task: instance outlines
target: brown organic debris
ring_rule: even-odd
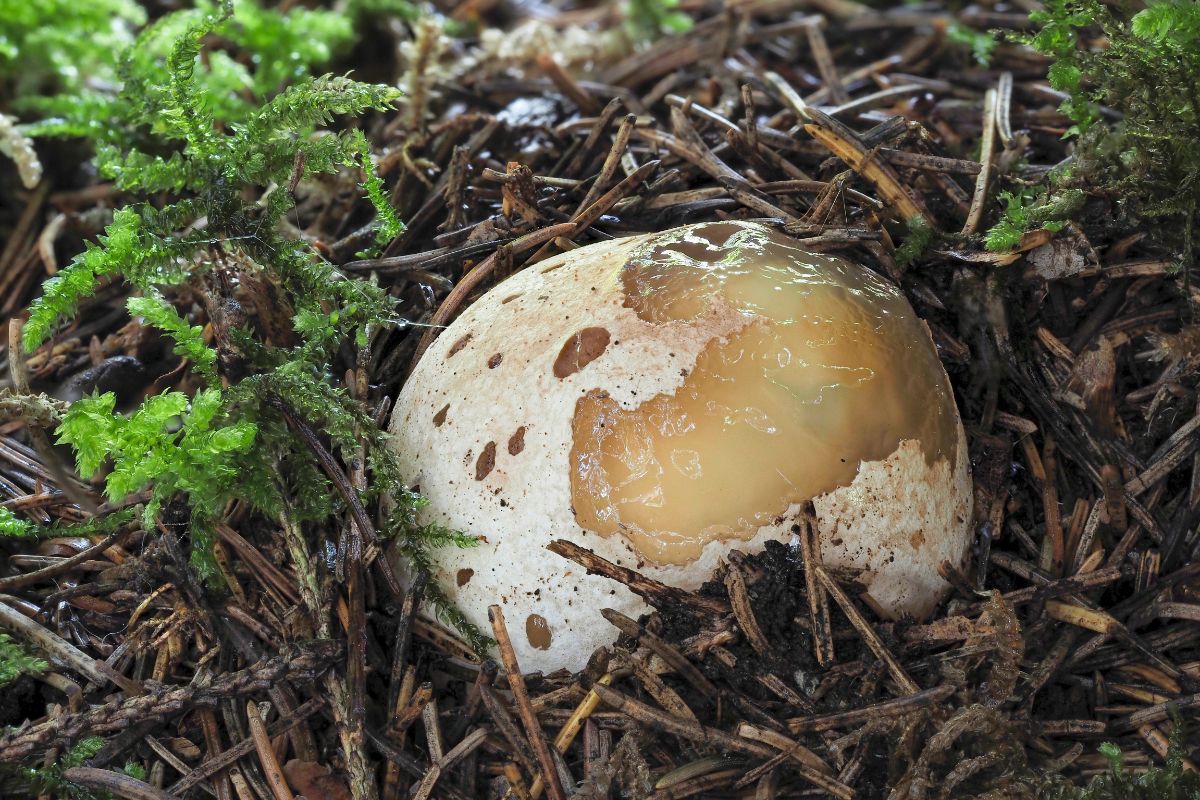
[[[403,109],[363,122],[406,230],[375,257],[354,255],[371,243],[373,214],[353,180],[312,187],[298,169],[288,190],[300,200],[287,221],[349,277],[375,279],[395,297],[397,326],[338,353],[330,382],[366,404],[380,425],[406,374],[456,315],[503,277],[581,245],[696,222],[769,217],[813,250],[850,253],[900,286],[929,327],[949,373],[970,441],[976,491],[976,545],[969,565],[945,570],[955,592],[930,619],[884,621],[862,600],[857,578],[820,564],[817,532],[801,512],[788,541],[732,558],[709,583],[693,591],[665,585],[560,538],[549,545],[567,573],[599,575],[645,599],[654,612],[637,620],[607,611],[613,639],[582,673],[522,674],[508,636],[542,636],[536,618],[504,619],[505,597],[493,598],[497,651],[480,657],[435,618],[424,573],[400,575],[362,450],[339,448],[285,396],[269,399],[347,508],[344,520],[313,522],[292,506],[266,517],[238,502],[218,511],[216,560],[228,591],[208,592],[186,567],[187,520],[132,521],[102,533],[0,543],[0,626],[51,663],[42,675],[15,680],[0,703],[0,762],[51,765],[85,736],[106,740],[89,763],[66,772],[76,784],[126,797],[431,799],[656,797],[1027,798],[1048,770],[1078,783],[1108,767],[1096,745],[1117,742],[1129,771],[1163,763],[1174,717],[1200,711],[1200,430],[1196,288],[1146,232],[1123,229],[1116,197],[1094,196],[1062,231],[1030,230],[1010,252],[986,251],[980,236],[996,219],[996,193],[1035,185],[1048,170],[1075,157],[1042,60],[1006,40],[980,69],[946,28],[1027,30],[1027,14],[988,3],[958,11],[935,3],[881,12],[851,0],[819,0],[809,6],[789,2],[683,3],[695,27],[634,49],[620,43],[616,10],[470,1],[451,12],[467,30],[477,21],[494,39],[452,38],[432,23],[380,25],[376,43],[407,56],[391,79],[408,90]],[[10,323],[0,398],[0,504],[36,523],[89,521],[146,502],[144,495],[111,502],[71,472],[52,436],[71,398],[98,388],[195,391],[195,378],[157,337],[127,319],[124,285],[103,285],[72,329],[25,357],[18,315],[39,284],[103,229],[120,192],[112,183],[54,186],[53,169],[13,207],[0,202],[0,312]],[[269,283],[230,252],[222,269],[173,298],[219,351],[222,367],[242,361],[233,332],[257,324],[275,344],[295,344],[291,316]],[[515,421],[462,462],[464,480],[495,481],[509,459],[529,459],[540,421]],[[545,367],[549,380],[578,372],[611,345],[608,331],[583,322]],[[445,358],[510,369],[514,353],[482,351],[468,334],[445,349]],[[899,253],[917,220],[938,238],[906,265]],[[451,393],[428,404],[427,425],[459,425]],[[146,782],[118,771],[128,760],[147,768]],[[554,297],[509,299],[554,308]],[[581,52],[543,52],[547,40]],[[471,570],[449,570],[464,585]]]

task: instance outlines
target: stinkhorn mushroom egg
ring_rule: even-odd
[[[837,256],[813,253],[772,227],[752,222],[712,222],[594,244],[552,257],[508,278],[471,305],[426,351],[398,397],[391,425],[392,441],[416,488],[428,499],[423,519],[475,535],[479,547],[439,551],[435,579],[468,618],[488,630],[487,606],[502,603],[521,666],[527,670],[580,669],[594,649],[616,637],[598,612],[608,606],[634,617],[647,611],[642,599],[621,586],[545,549],[552,540],[565,538],[653,579],[690,590],[700,586],[732,548],[753,554],[769,540],[794,541],[796,520],[811,507],[817,555],[825,565],[856,571],[867,601],[882,615],[925,617],[949,588],[938,572],[941,562],[961,565],[968,551],[971,492],[965,438],[946,375],[926,327],[896,288],[868,269]]]

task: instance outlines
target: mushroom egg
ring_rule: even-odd
[[[704,223],[580,247],[538,263],[500,283],[465,310],[425,352],[397,398],[390,438],[412,483],[429,501],[420,518],[477,536],[479,547],[437,551],[435,580],[471,621],[488,630],[487,606],[502,604],[523,670],[581,669],[594,649],[617,635],[598,612],[608,606],[635,618],[649,609],[635,593],[544,549],[554,539],[566,539],[656,580],[686,589],[698,588],[733,548],[753,554],[771,539],[794,543],[798,515],[812,513],[817,555],[825,565],[856,571],[866,601],[884,616],[926,617],[949,589],[937,570],[942,561],[961,566],[968,552],[972,495],[964,435],[948,380],[927,328],[895,287],[865,267],[839,257],[807,251],[792,238],[762,223],[729,221]]]

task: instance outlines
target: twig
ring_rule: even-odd
[[[804,29],[814,60],[825,83],[831,99],[834,103],[839,105],[847,103],[849,98],[839,76],[827,43],[821,30],[821,25],[825,20],[818,15],[806,18]]]
[[[47,179],[40,182],[29,197],[15,226],[9,231],[7,240],[0,254],[0,280],[12,270],[13,264],[23,246],[29,239],[28,233],[36,221],[51,187],[51,181]]]
[[[1056,442],[1053,436],[1047,435],[1040,460],[1044,470],[1044,479],[1041,486],[1045,524],[1045,541],[1048,546],[1044,547],[1039,565],[1042,570],[1056,576],[1061,575],[1064,561],[1066,544],[1062,524],[1057,485],[1057,469]]]
[[[813,644],[813,653],[819,665],[828,669],[834,662],[834,648],[831,619],[829,610],[828,595],[817,573],[816,549],[814,544],[815,528],[809,515],[805,513],[798,518],[797,523],[803,561],[811,633]]]
[[[566,800],[566,796],[559,782],[555,764],[541,727],[533,710],[515,652],[505,624],[501,606],[493,605],[487,609],[501,658],[507,674],[517,711],[540,766],[540,773],[551,800]]]
[[[412,795],[413,800],[426,800],[432,792],[436,782],[443,772],[483,744],[488,736],[487,728],[478,728],[469,734],[452,749],[436,759],[422,778]]]
[[[63,771],[63,778],[73,783],[90,788],[113,793],[128,800],[182,800],[180,796],[166,792],[124,773],[90,767],[72,767]]]
[[[906,696],[849,711],[795,718],[788,720],[788,728],[794,735],[806,732],[814,732],[859,726],[869,721],[880,719],[888,719],[909,714],[919,708],[936,704],[948,698],[955,693],[955,687],[948,685],[942,685]]]
[[[180,773],[185,777],[168,791],[181,794],[193,784],[184,784],[184,780],[194,772],[198,772],[211,764],[219,755],[222,749],[220,733],[214,711],[210,708],[198,709],[197,716],[201,726],[207,752],[207,758],[205,763],[195,770],[187,770]],[[231,800],[231,787],[228,776],[223,770],[215,769],[211,781],[217,800]],[[202,782],[204,778],[198,778],[197,782]]]
[[[670,687],[654,670],[651,664],[651,659],[635,657],[630,653],[628,661],[641,688],[660,706],[669,713],[678,718],[699,723],[699,719],[696,715],[675,690]]]
[[[480,690],[482,703],[495,724],[497,729],[508,743],[511,756],[530,774],[534,774],[538,771],[535,759],[528,751],[530,749],[526,740],[517,728],[510,715],[490,686],[482,686]]]
[[[907,674],[902,666],[887,648],[874,630],[838,585],[821,565],[815,565],[816,574],[871,650],[887,667],[890,673],[903,692],[907,694],[916,694],[920,688]]]
[[[572,216],[571,221],[574,225],[573,230],[545,244],[530,257],[530,261],[535,262],[541,259],[548,253],[554,242],[567,241],[583,232],[610,210],[618,201],[627,197],[639,187],[660,165],[660,161],[652,160],[642,165],[586,207],[579,210]]]
[[[465,299],[491,275],[499,260],[498,251],[493,253],[463,277],[455,286],[435,312],[429,322],[426,330],[416,347],[409,368],[410,373],[417,364],[442,327],[446,325]],[[565,235],[575,230],[575,223],[568,222],[550,226],[528,234],[517,239],[501,248],[511,256],[519,255],[561,235]]]
[[[844,100],[838,105],[827,110],[828,115],[836,118],[850,113],[863,111],[877,106],[886,105],[888,101],[907,95],[925,91],[925,87],[918,84],[904,84],[894,86],[848,101]]]
[[[111,682],[130,694],[138,694],[142,688],[140,684],[126,677],[102,662],[92,658],[54,633],[5,603],[0,602],[0,626],[15,633],[45,653],[50,660],[66,666],[99,686],[104,686]],[[0,737],[1,749],[5,737]]]
[[[782,99],[802,120],[804,129],[831,152],[840,158],[864,178],[872,183],[886,203],[894,208],[902,220],[918,219],[929,224],[929,218],[920,205],[901,184],[891,167],[884,163],[863,145],[852,132],[833,118],[808,105],[782,77],[769,71],[765,76],[769,84],[776,89]]]
[[[98,507],[91,494],[77,484],[71,472],[62,464],[44,429],[31,421],[27,426],[30,439],[47,470],[64,493],[83,510],[94,515],[98,512]],[[8,339],[8,349],[9,369],[13,385],[18,394],[27,395],[32,394],[26,368],[24,346],[22,339],[23,321],[17,317],[9,320]]]
[[[622,101],[618,98],[613,98],[606,105],[595,120],[585,140],[576,150],[574,155],[566,166],[563,171],[566,175],[573,175],[580,172],[603,136],[621,109]]]
[[[578,83],[558,62],[551,53],[539,53],[536,60],[539,67],[546,74],[559,90],[573,102],[583,114],[591,115],[598,113],[601,109],[600,103],[596,99],[589,91]]]
[[[367,728],[366,733],[366,738],[388,761],[395,764],[410,775],[419,779],[425,775],[426,769],[411,756],[393,747],[382,737]],[[438,788],[438,792],[451,800],[473,800],[451,785],[444,784]]]
[[[1014,139],[1011,122],[1011,103],[1013,87],[1013,73],[1004,70],[999,77],[997,85],[996,112],[995,116],[997,131],[1000,137],[1002,145],[1007,149]]]
[[[963,236],[975,235],[981,221],[987,197],[987,192],[995,146],[997,95],[995,89],[989,89],[984,96],[983,131],[980,159],[982,168],[977,176],[974,193],[968,215],[962,231]]]
[[[623,633],[639,640],[653,651],[690,684],[711,704],[715,705],[720,695],[719,690],[692,664],[674,647],[646,629],[635,621],[615,610],[606,608],[601,610],[602,616]]]
[[[1128,715],[1114,719],[1110,724],[1113,731],[1124,732],[1136,729],[1144,725],[1165,721],[1173,714],[1177,713],[1187,718],[1187,713],[1200,707],[1200,692],[1178,698],[1136,711]]]
[[[627,148],[630,136],[636,122],[636,115],[630,114],[623,119],[614,136],[612,144],[598,175],[574,214],[578,216],[594,202],[604,190],[619,166],[621,158]]]
[[[579,704],[554,740],[553,747],[561,755],[565,755],[586,721],[600,704],[600,698],[597,692],[592,688]],[[531,800],[539,798],[544,787],[544,783],[539,774],[530,789],[530,796]],[[606,673],[597,680],[598,685],[608,686],[612,683],[613,673]]]
[[[133,721],[162,720],[197,706],[213,706],[223,698],[248,695],[268,689],[282,679],[310,679],[322,673],[335,659],[340,649],[336,643],[324,641],[286,649],[275,657],[264,659],[245,669],[220,675],[207,685],[192,684],[186,686],[154,687],[137,696],[92,707],[81,713],[36,723],[21,729],[0,733],[0,761],[23,760],[47,748],[66,748],[83,735],[103,735],[124,729]]]
[[[719,730],[676,718],[631,698],[620,692],[609,687],[598,685],[594,689],[605,704],[626,714],[637,722],[654,730],[660,729],[689,740],[716,747],[723,750],[738,752],[763,758],[770,758],[776,754],[772,749],[747,739],[731,735]]]
[[[0,578],[0,592],[6,592],[32,585],[72,570],[78,565],[91,560],[105,551],[127,532],[124,528],[111,533],[102,540],[58,562],[32,572]]]
[[[277,800],[294,800],[294,796],[289,788],[273,749],[266,727],[255,702],[251,700],[246,702],[246,714],[253,744],[268,785]]]
[[[706,597],[647,578],[631,569],[617,565],[587,549],[567,540],[557,539],[546,546],[548,550],[584,566],[589,574],[602,575],[622,584],[651,604],[685,605],[703,615],[721,615],[729,613],[729,607],[717,599]]]
[[[738,727],[739,736],[761,742],[777,749],[795,762],[795,770],[805,780],[832,795],[843,800],[851,800],[854,796],[854,790],[829,775],[831,771],[828,765],[804,746],[780,734],[744,723]]]
[[[758,623],[750,604],[749,598],[744,576],[736,563],[731,563],[726,566],[725,583],[733,611],[740,627],[754,650],[761,656],[766,655],[770,650],[770,646]]]

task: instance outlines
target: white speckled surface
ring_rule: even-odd
[[[819,555],[825,565],[863,570],[859,578],[878,609],[893,617],[906,613],[921,619],[932,612],[947,585],[937,572],[943,560],[960,567],[967,555],[973,498],[965,436],[960,427],[956,463],[952,466],[944,457],[928,465],[917,443],[908,439],[886,460],[862,463],[854,482],[813,499],[817,522]]]

